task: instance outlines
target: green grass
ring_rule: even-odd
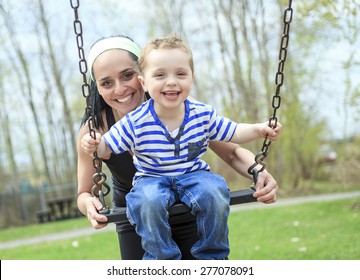
[[[0,241],[3,242],[18,239],[27,238],[35,236],[48,234],[62,232],[82,228],[89,227],[89,221],[84,217],[80,218],[60,221],[57,221],[49,223],[39,224],[35,224],[23,227],[13,227],[5,229],[0,230]]]
[[[298,205],[274,208],[270,209],[259,209],[234,213],[229,224],[230,232],[231,252],[230,259],[246,259],[265,260],[269,259],[280,260],[312,260],[316,259],[327,260],[335,259],[340,260],[360,259],[360,240],[359,236],[360,230],[360,201],[358,197],[357,200],[344,200],[328,202],[308,203]]]
[[[229,259],[260,260],[274,259],[279,260],[311,260],[316,259],[329,260],[333,259],[350,260],[360,260],[360,198],[328,202],[308,203],[291,206],[284,206],[273,208],[265,208],[235,212],[231,213],[229,221],[231,253]],[[12,249],[0,250],[0,256],[2,260],[45,260],[83,260],[120,259],[116,231],[101,231],[94,235],[57,241],[41,243]],[[87,220],[82,218],[74,220],[5,230],[0,232],[0,241],[26,237],[80,227],[88,226]]]
[[[104,260],[108,259],[109,260],[120,259],[120,255],[118,245],[117,235],[115,231],[108,231],[103,233],[77,238],[41,243],[29,246],[25,246],[12,249],[0,250],[0,256],[2,260]]]

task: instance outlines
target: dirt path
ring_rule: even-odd
[[[110,230],[115,232],[115,225],[110,223],[107,227],[100,230],[96,230],[90,227],[71,231],[56,233],[55,234],[43,235],[30,238],[16,240],[5,242],[0,242],[0,249],[9,249],[27,245],[64,239],[76,238],[99,233]],[[285,199],[279,199],[276,203],[267,205],[259,203],[252,203],[240,205],[235,205],[231,207],[231,212],[243,211],[251,209],[270,207],[278,207],[298,204],[303,203],[322,201],[328,201],[337,200],[355,197],[360,195],[360,191],[356,191],[354,192],[340,193],[309,196]]]

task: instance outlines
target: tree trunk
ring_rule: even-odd
[[[20,67],[17,66],[14,59],[10,59],[14,69],[17,75],[23,96],[26,97],[26,100],[31,112],[35,125],[36,134],[37,134],[40,147],[40,153],[42,158],[44,169],[45,176],[48,182],[52,184],[52,179],[50,173],[48,165],[46,152],[45,145],[44,136],[41,129],[38,115],[34,101],[32,91],[34,87],[33,87],[28,65],[28,63],[22,50],[20,47],[21,45],[17,40],[15,35],[16,33],[13,27],[15,26],[12,21],[9,15],[3,12],[4,16],[5,24],[7,30],[10,36],[9,37],[14,50],[17,56],[17,59],[20,65]],[[8,51],[7,55],[11,58],[11,54]],[[24,76],[25,80],[22,78]]]
[[[61,79],[61,71],[55,55],[50,33],[49,28],[49,22],[47,21],[45,12],[42,0],[38,0],[40,12],[40,18],[43,30],[45,35],[47,48],[49,57],[49,61],[51,69],[52,74],[55,81],[56,87],[61,98],[63,107],[63,115],[66,126],[67,135],[69,135],[71,142],[68,148],[72,151],[72,157],[69,158],[67,168],[68,166],[68,174],[75,179],[75,172],[71,172],[76,169],[75,168],[76,157],[77,153],[76,146],[76,134],[74,130],[74,125],[72,117],[72,113],[68,104],[65,90],[64,83]],[[69,151],[66,148],[65,151]]]

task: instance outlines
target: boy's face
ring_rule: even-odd
[[[159,49],[155,50],[152,50],[148,55],[146,59],[146,67],[143,71],[143,76],[139,76],[139,79],[145,91],[148,91],[150,95],[159,106],[163,106],[167,108],[174,108],[181,105],[190,94],[192,84],[194,75],[190,66],[190,55],[182,50],[180,49]]]

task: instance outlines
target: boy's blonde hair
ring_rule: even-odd
[[[194,73],[194,69],[193,56],[191,51],[188,45],[184,39],[180,36],[176,35],[170,35],[165,37],[159,38],[153,40],[144,47],[141,52],[138,62],[140,70],[143,74],[143,71],[146,67],[146,59],[148,55],[152,50],[163,49],[180,49],[189,54],[190,58],[190,61],[189,61],[192,72]]]

